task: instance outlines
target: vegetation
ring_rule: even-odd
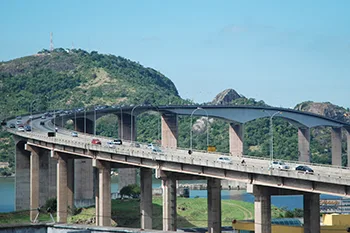
[[[140,187],[136,184],[132,184],[130,185],[124,186],[120,191],[121,198],[123,198],[125,196],[133,198],[138,198],[141,192]]]
[[[207,200],[204,198],[195,198],[191,199],[187,198],[177,198],[177,214],[178,226],[179,228],[202,227],[207,227],[207,221],[208,212],[207,208]],[[126,199],[124,200],[112,200],[112,218],[116,225],[124,227],[140,228],[140,199]],[[222,225],[227,226],[231,225],[233,219],[240,220],[254,218],[254,204],[241,201],[229,200],[222,200]],[[76,212],[76,215],[70,215],[68,222],[71,223],[94,224],[95,214],[95,207],[90,207],[88,208],[82,208],[80,212]],[[29,211],[24,211],[5,214],[0,214],[0,225],[12,223],[22,223],[29,222]],[[162,197],[153,197],[153,225],[155,229],[162,229]],[[284,215],[288,210],[272,207],[272,218],[278,218]],[[51,221],[49,214],[43,211],[39,216],[39,220],[42,222],[46,222]]]
[[[109,105],[150,104],[154,105],[175,104],[191,104],[191,101],[181,99],[175,86],[169,79],[154,69],[144,67],[138,63],[121,57],[99,54],[94,51],[90,53],[79,49],[72,50],[56,49],[52,52],[44,50],[35,55],[21,58],[6,62],[0,62],[0,120],[22,114],[27,114],[31,111],[36,112],[40,111],[44,112],[55,109],[72,109],[80,107],[90,108],[97,105]],[[255,120],[245,124],[244,140],[244,154],[259,157],[269,156],[270,141],[269,126],[269,116],[265,118]],[[273,121],[274,153],[276,159],[298,160],[298,148],[297,129],[285,120],[275,117]],[[315,163],[331,163],[331,151],[330,128],[319,127],[311,130],[311,141],[310,145],[311,161]],[[159,112],[149,112],[137,116],[137,140],[146,143],[150,142],[161,143]],[[209,130],[209,144],[215,146],[218,152],[229,153],[228,123],[219,119],[211,119]],[[14,143],[9,134],[0,130],[0,162],[10,162],[10,169],[0,169],[1,175],[8,175],[14,172]],[[316,106],[311,100],[297,105],[296,109],[303,111],[312,111],[316,108],[322,108],[324,115],[340,120],[350,120],[344,115],[346,109],[326,103]],[[97,134],[112,137],[119,137],[117,120],[114,114],[97,119]],[[191,120],[189,116],[179,116],[179,130],[178,147],[183,148],[189,148],[190,144]],[[195,150],[206,150],[206,123],[202,131],[193,131],[192,145]],[[239,105],[268,106],[264,102],[242,96],[229,104]],[[193,124],[200,118],[193,117]],[[346,146],[344,140],[343,149],[344,155]],[[344,156],[343,165],[347,162]]]

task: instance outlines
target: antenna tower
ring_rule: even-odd
[[[53,34],[51,31],[50,36],[50,51],[53,51],[54,50],[53,39]]]

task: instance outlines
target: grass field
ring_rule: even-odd
[[[207,219],[208,215],[207,202],[207,198],[177,198],[177,224],[178,228],[203,227],[207,227]],[[140,200],[136,199],[128,199],[126,200],[112,200],[112,218],[114,221],[113,225],[124,227],[140,228]],[[244,219],[254,219],[254,204],[246,202],[234,200],[222,200],[222,226],[230,226],[233,219],[241,220]],[[90,207],[88,208],[83,208],[79,214],[73,216],[69,216],[68,223],[90,224],[94,224],[95,220],[95,207]],[[0,225],[6,224],[29,223],[29,211],[23,211],[21,212],[17,212],[2,214],[0,214]],[[161,230],[162,228],[162,197],[153,197],[153,228]],[[39,215],[39,221],[44,222],[50,222],[51,220],[49,215],[44,213]],[[272,210],[272,216],[277,217],[284,213],[283,210],[273,207]]]

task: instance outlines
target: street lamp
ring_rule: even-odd
[[[274,152],[273,151],[273,122],[272,120],[274,116],[278,114],[282,114],[282,112],[280,111],[278,111],[272,114],[272,115],[268,112],[264,110],[262,110],[270,116],[270,121],[269,125],[270,131],[270,160],[273,161]]]
[[[206,126],[207,130],[206,128],[207,134],[207,149],[209,145],[209,127],[208,122],[209,124],[209,119],[208,112],[204,109],[200,107],[197,107],[197,108],[193,110],[190,117],[191,119],[190,128],[191,126],[190,135],[190,149],[189,154],[193,153],[192,152],[192,134],[193,136],[192,127],[193,129],[192,122],[192,117],[194,113],[198,110],[202,110],[205,111],[205,112],[207,116],[207,122]]]
[[[94,136],[96,136],[96,106],[94,106]]]
[[[39,99],[38,97],[37,99],[33,100],[30,105],[30,123],[31,133],[33,131],[32,122],[32,118],[33,118],[32,114],[33,110],[33,103]]]
[[[133,140],[133,111],[137,108],[135,107],[139,107],[141,105],[139,104],[137,105],[136,105],[132,108],[131,115],[131,140],[130,140],[132,144]]]
[[[121,124],[120,128],[121,127],[120,131],[121,135],[119,135],[121,140],[124,140],[123,133],[123,115],[122,108],[120,105],[119,107],[121,114],[121,118],[120,119],[121,123],[120,126]]]

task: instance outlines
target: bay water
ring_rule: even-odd
[[[15,207],[15,177],[0,177],[0,212],[10,212],[14,211]],[[272,205],[280,208],[284,207],[289,210],[296,208],[303,208],[303,197],[300,195],[293,195],[291,196],[272,196],[271,201]],[[254,202],[254,195],[247,193],[243,190],[238,191],[236,190],[222,190],[221,195],[222,199],[240,200],[252,203]],[[207,190],[190,190],[190,198],[207,198]],[[111,193],[118,193],[118,183],[111,183]],[[320,199],[342,199],[339,197],[328,195],[321,195]],[[155,179],[152,184],[153,188],[161,188],[161,185],[160,181]]]

